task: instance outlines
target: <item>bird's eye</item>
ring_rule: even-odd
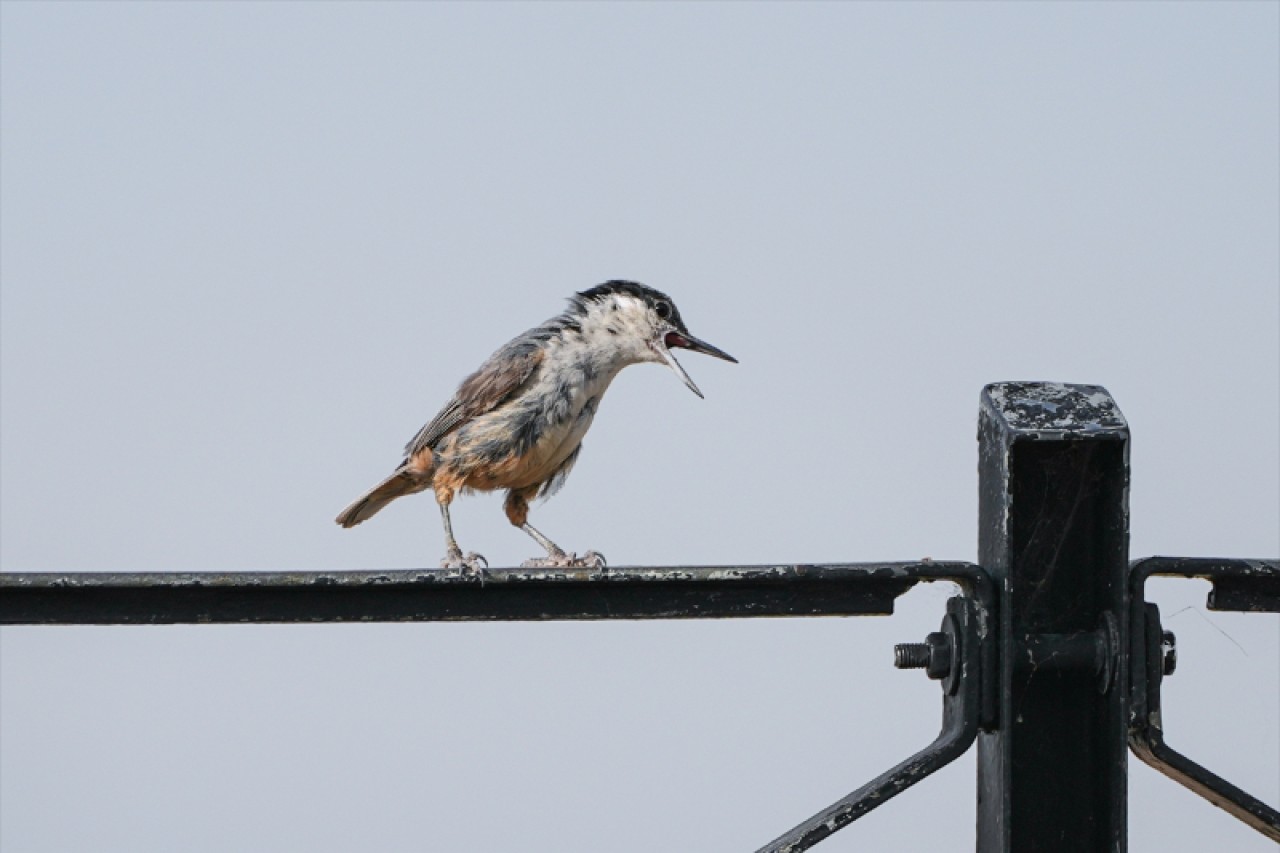
[[[656,312],[661,319],[666,320],[670,318],[671,312],[671,307],[669,303],[665,302],[658,302],[655,308]]]

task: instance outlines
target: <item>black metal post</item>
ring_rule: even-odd
[[[1128,480],[1128,426],[1113,400],[1102,387],[1048,383],[998,383],[984,389],[980,419],[980,564],[990,573],[998,591],[999,726],[979,735],[977,848],[985,853],[1034,853],[1038,851],[1089,851],[1121,853],[1127,849],[1127,718],[1128,696],[1127,650]]]

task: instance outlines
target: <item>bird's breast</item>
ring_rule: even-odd
[[[581,443],[592,422],[602,396],[616,372],[566,369],[547,371],[517,399],[464,425],[440,449],[443,462],[464,476],[468,487],[483,490],[530,487],[548,481]]]

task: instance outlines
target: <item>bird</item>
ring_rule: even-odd
[[[391,474],[343,510],[335,521],[346,529],[366,521],[397,498],[432,489],[442,517],[446,549],[440,568],[483,573],[489,565],[481,554],[461,551],[453,532],[449,509],[455,495],[506,489],[504,511],[510,523],[524,531],[546,551],[546,556],[525,561],[521,568],[608,568],[604,556],[595,551],[567,552],[527,522],[531,499],[552,496],[562,487],[579,456],[584,437],[611,382],[625,366],[642,363],[666,364],[700,399],[704,395],[675,358],[672,349],[686,349],[736,363],[736,358],[691,334],[670,296],[635,281],[611,280],[572,295],[564,312],[510,340],[462,382],[447,403],[405,446],[403,459]]]

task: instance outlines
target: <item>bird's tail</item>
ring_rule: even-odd
[[[430,485],[430,478],[406,468],[402,467],[342,511],[335,519],[336,523],[345,528],[350,528],[370,518],[396,498],[422,491]]]

